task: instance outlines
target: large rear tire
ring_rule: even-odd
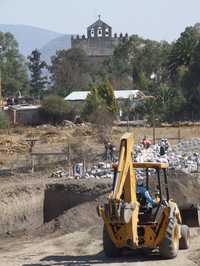
[[[165,238],[164,239],[161,243],[159,247],[161,256],[166,259],[171,259],[176,257],[179,249],[179,230],[178,225],[175,219],[170,219],[167,229]]]
[[[190,241],[190,234],[189,227],[186,225],[182,225],[181,228],[181,239],[179,241],[179,248],[182,249],[189,249]]]
[[[122,249],[116,247],[115,245],[110,238],[109,234],[108,233],[105,225],[104,224],[103,231],[103,244],[104,252],[107,258],[108,256],[109,258],[116,257],[120,257],[121,255],[121,253]]]

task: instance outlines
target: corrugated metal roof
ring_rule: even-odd
[[[13,106],[9,106],[8,109],[11,108],[11,109],[20,110],[29,110],[38,109],[42,106],[40,105],[11,105]]]
[[[144,96],[144,95],[141,91],[137,90],[117,90],[115,91],[114,91],[116,99],[123,99],[134,98],[138,98],[140,96]]]
[[[89,94],[89,91],[75,91],[73,92],[66,97],[65,96],[64,100],[71,101],[80,100],[84,100],[86,99],[88,94]]]
[[[124,99],[133,98],[137,98],[145,95],[139,90],[116,90],[114,92],[116,99]],[[66,97],[64,99],[67,101],[82,101],[86,99],[90,91],[74,91]]]

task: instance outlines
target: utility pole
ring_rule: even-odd
[[[155,126],[155,119],[154,110],[153,112],[152,118],[153,122],[152,120],[153,126],[153,143],[155,146],[156,140],[156,133],[155,130],[156,132],[155,128],[156,124]]]

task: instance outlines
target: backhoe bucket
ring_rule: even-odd
[[[200,205],[194,205],[193,204],[189,205],[180,207],[180,209],[182,220],[182,224],[185,224],[189,226],[190,227],[199,227],[200,225]]]

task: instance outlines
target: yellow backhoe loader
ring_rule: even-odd
[[[137,163],[132,161],[133,139],[133,135],[127,132],[121,139],[119,158],[118,164],[114,166],[114,174],[112,191],[108,197],[108,202],[102,206],[100,204],[97,208],[98,215],[102,217],[104,222],[103,237],[103,245],[104,251],[107,257],[117,257],[121,255],[121,252],[124,248],[135,249],[158,250],[163,258],[170,259],[176,257],[177,253],[179,249],[185,249],[189,248],[189,240],[190,234],[188,226],[183,224],[180,211],[174,199],[170,199],[168,185],[167,172],[168,164],[155,162]],[[157,204],[150,205],[145,198],[137,193],[137,178],[136,174],[137,168],[145,172],[145,188],[149,193],[153,193],[151,186],[156,187],[156,194],[154,198]],[[189,210],[192,217],[192,226],[199,226],[199,217],[200,213],[197,207]],[[185,209],[184,214],[187,220],[190,220]],[[155,172],[150,177],[149,173],[150,171]],[[150,179],[154,178],[153,183]]]

